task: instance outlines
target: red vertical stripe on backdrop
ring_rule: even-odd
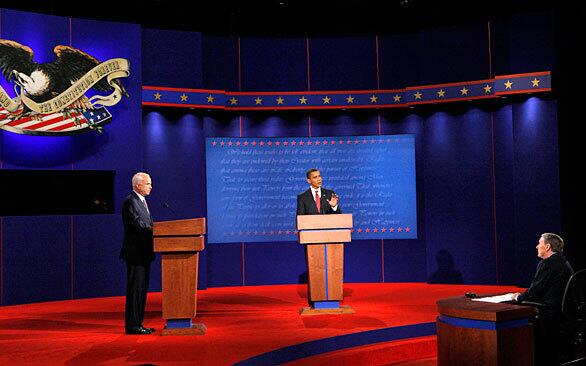
[[[310,75],[310,57],[309,42],[309,38],[306,38],[306,49],[307,69],[307,90],[310,91],[311,91]]]
[[[492,55],[491,28],[491,24],[489,20],[487,23],[488,43],[488,51],[489,71],[489,78],[493,78],[492,67]]]
[[[238,76],[238,90],[242,92],[241,77],[241,39],[239,36],[237,39],[237,54]],[[242,286],[245,286],[246,283],[245,278],[245,243],[241,241],[241,247],[242,269]],[[242,137],[242,114],[239,117],[239,137]]]
[[[498,285],[500,281],[499,280],[498,246],[497,227],[496,199],[496,186],[495,163],[495,155],[494,122],[494,113],[491,113],[491,132],[492,166],[492,190],[493,198],[492,196],[493,204],[493,231],[495,247],[495,268],[496,284]]]

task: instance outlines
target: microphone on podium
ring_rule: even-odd
[[[176,214],[176,213],[172,208],[167,202],[163,202],[162,206],[167,209],[169,209],[175,216]]]

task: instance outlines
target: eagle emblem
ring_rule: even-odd
[[[117,58],[102,62],[83,51],[69,46],[59,45],[54,47],[55,61],[47,63],[38,63],[34,61],[34,54],[32,49],[15,41],[0,39],[0,70],[7,81],[13,84],[14,96],[10,97],[0,85],[0,128],[17,133],[40,135],[70,134],[90,130],[102,132],[102,126],[109,122],[112,116],[105,107],[117,104],[123,95],[129,97],[119,78],[129,76],[129,65],[127,59]],[[94,93],[88,97],[85,93]]]

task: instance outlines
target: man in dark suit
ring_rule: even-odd
[[[145,173],[136,173],[132,179],[133,192],[126,197],[122,210],[122,216],[124,227],[124,240],[120,255],[121,259],[125,260],[127,265],[127,280],[125,314],[125,334],[152,334],[156,329],[143,327],[144,314],[149,284],[150,266],[155,257],[153,249],[153,222],[145,198],[151,193],[152,185],[150,176]]]
[[[310,185],[309,189],[298,195],[297,200],[297,215],[331,214],[340,214],[341,210],[338,206],[338,195],[333,191],[323,188],[322,187],[322,179],[320,171],[316,169],[309,169],[306,174],[307,181]]]
[[[520,301],[528,301],[546,305],[539,308],[539,318],[536,330],[536,364],[549,365],[558,364],[566,349],[568,333],[561,310],[564,291],[568,280],[574,271],[562,253],[564,246],[563,239],[558,235],[551,233],[542,234],[536,247],[538,257],[542,258],[537,267],[536,273],[530,286],[525,292],[513,294],[513,299]]]

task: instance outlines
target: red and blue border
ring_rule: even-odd
[[[174,88],[150,86],[142,86],[142,104],[148,106],[162,106],[197,109],[215,109],[239,111],[248,110],[301,110],[324,109],[357,109],[404,108],[424,104],[431,104],[496,98],[515,94],[551,92],[551,71],[497,76],[491,79],[421,86],[413,86],[402,89],[384,90],[315,91],[263,92],[233,92],[221,90]]]

